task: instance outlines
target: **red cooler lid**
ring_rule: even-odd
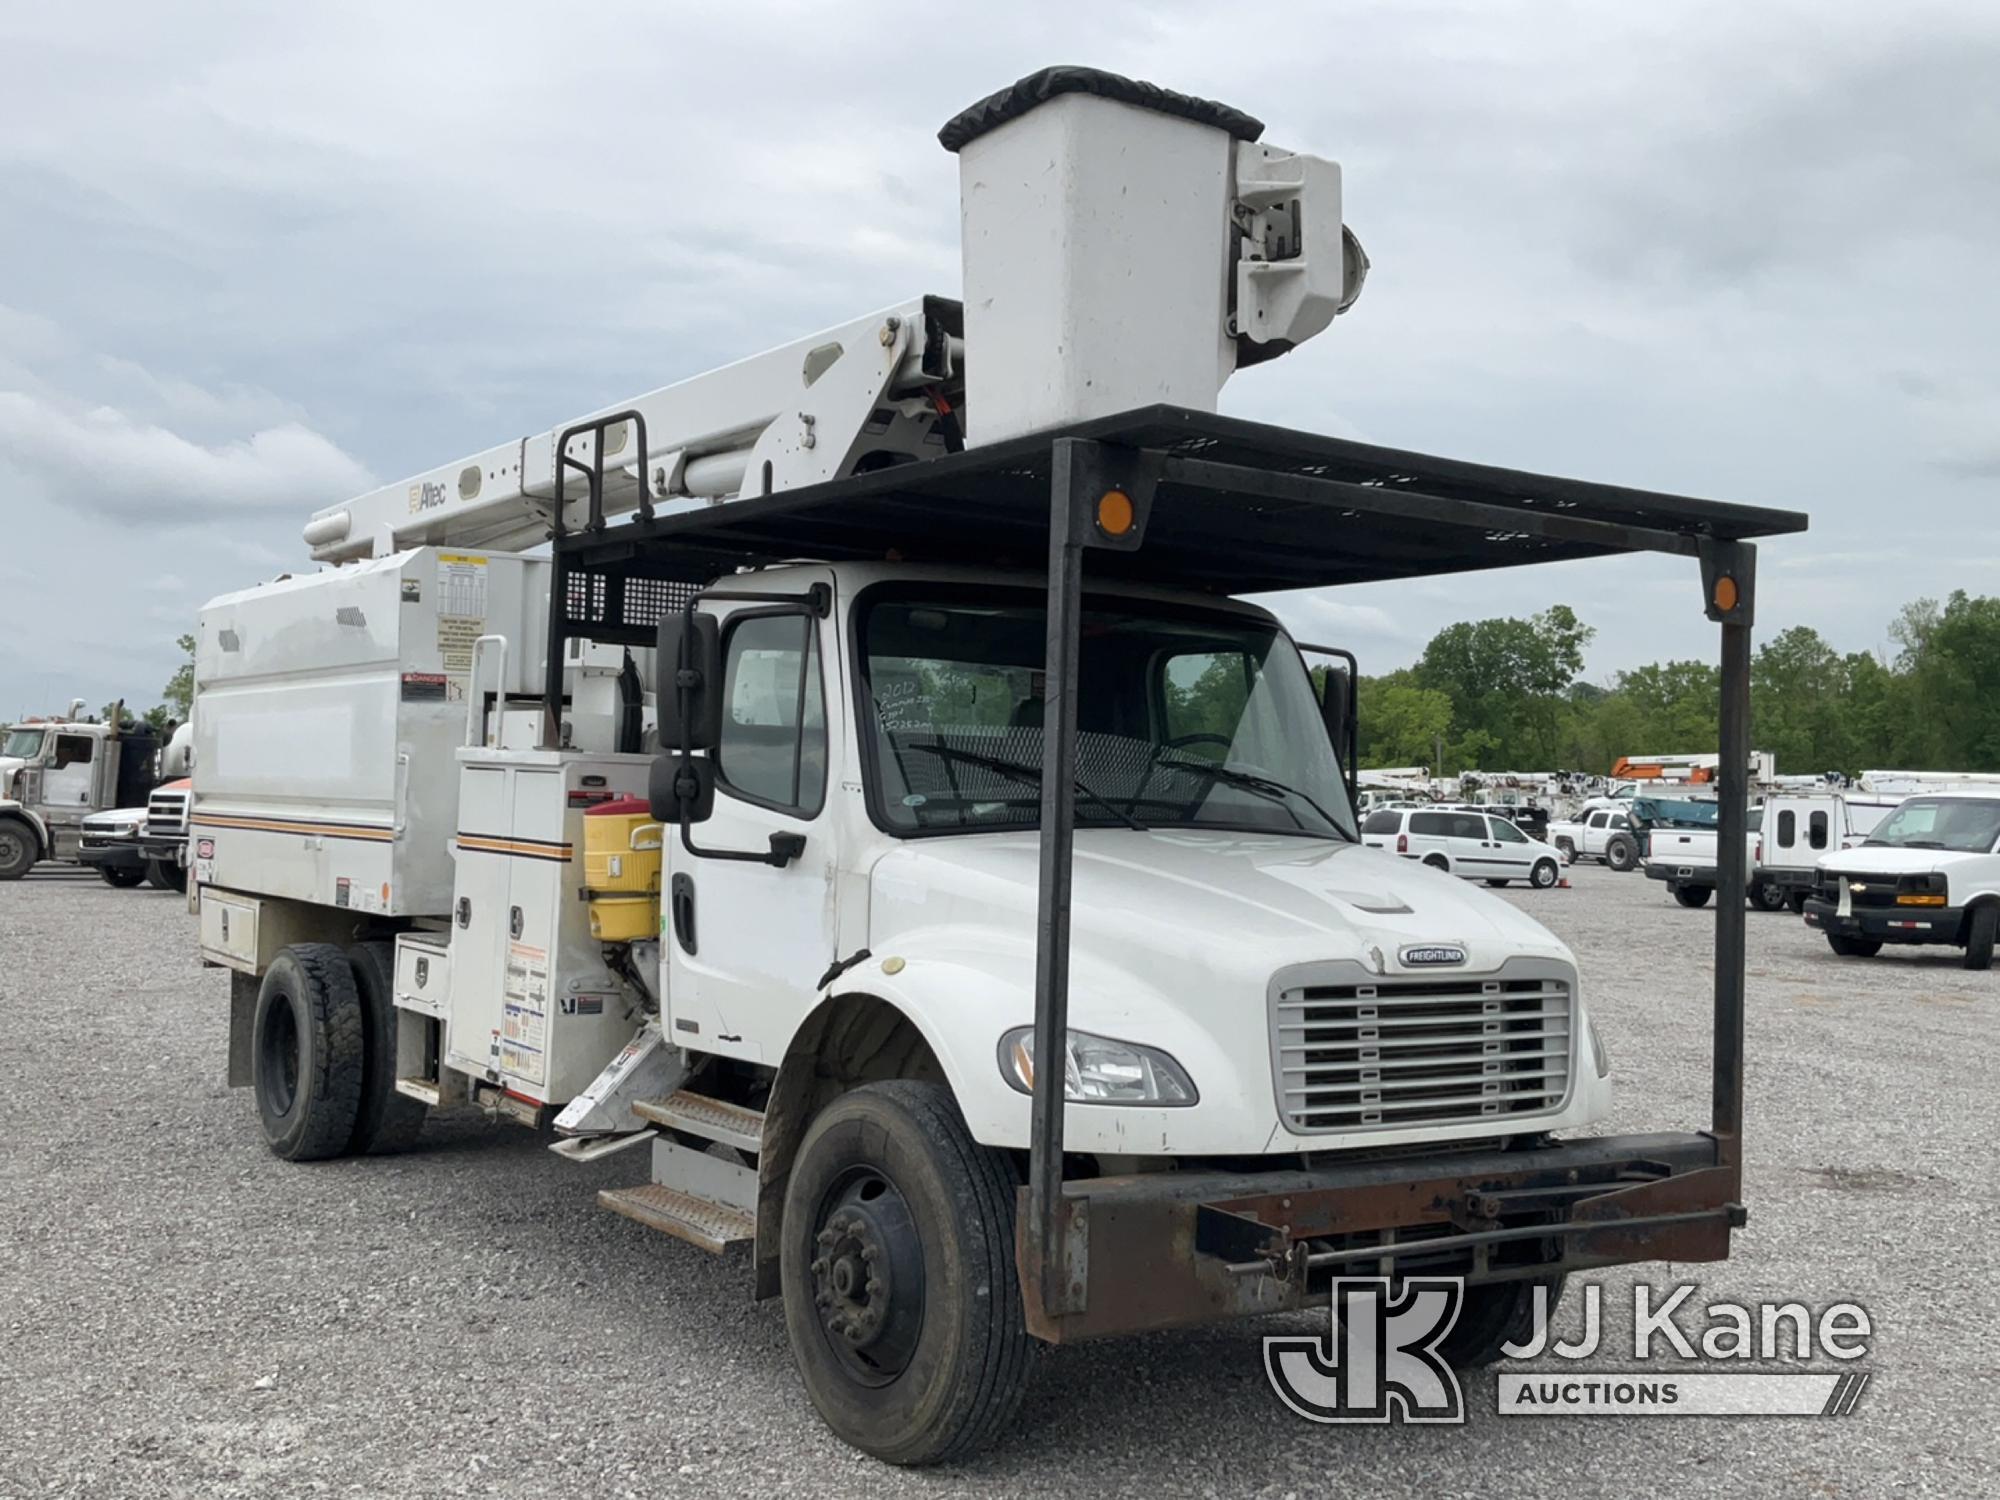
[[[586,810],[585,816],[650,814],[650,801],[645,797],[625,797],[598,803]]]

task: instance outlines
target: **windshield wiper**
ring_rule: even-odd
[[[1332,815],[1308,793],[1276,779],[1216,764],[1165,757],[1160,757],[1158,764],[1210,777],[1275,800],[1291,796],[1299,798],[1315,811],[1340,837],[1352,841],[1352,837]]]
[[[1040,768],[1025,764],[942,745],[914,743],[908,749],[934,755],[944,759],[980,767],[1037,786],[1041,784],[1042,776]],[[1149,831],[1148,827],[1095,792],[1079,776],[1072,779],[1073,789],[1133,831]]]

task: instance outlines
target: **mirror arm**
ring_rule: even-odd
[[[802,856],[807,842],[803,833],[775,832],[769,835],[769,853],[701,848],[693,842],[690,824],[684,817],[680,824],[682,844],[688,853],[698,858],[759,863],[783,868]]]

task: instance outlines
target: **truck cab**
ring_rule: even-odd
[[[1833,952],[1843,957],[1872,959],[1886,944],[1955,946],[1964,950],[1963,967],[1981,971],[1991,967],[2000,919],[2000,794],[1975,793],[1929,793],[1904,799],[1862,842],[1819,861],[1817,890],[1804,903],[1804,921],[1825,935]]]

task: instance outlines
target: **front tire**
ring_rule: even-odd
[[[1844,957],[1872,958],[1879,953],[1883,945],[1879,940],[1849,937],[1836,934],[1827,934],[1827,940],[1831,949],[1836,955]]]
[[[282,950],[267,971],[258,995],[253,1034],[253,1085],[267,1141],[275,1155],[294,1161],[320,1160],[342,1154],[353,1134],[362,1092],[365,1046],[362,1006],[344,952],[334,944],[298,944]]]
[[[1531,883],[1536,888],[1545,889],[1553,887],[1559,882],[1560,870],[1554,861],[1545,859],[1534,865],[1531,877]]]
[[[1967,921],[1967,943],[1962,962],[1966,970],[1987,971],[1993,963],[1996,935],[2000,935],[2000,907],[1990,903],[1974,908]]]
[[[1793,914],[1803,916],[1808,893],[1803,890],[1793,890],[1786,898],[1787,907]]]
[[[145,871],[145,878],[155,889],[185,892],[187,884],[187,873],[184,867],[175,862],[155,859],[148,861]]]
[[[427,1115],[427,1108],[419,1101],[395,1090],[396,1052],[398,1020],[393,1001],[394,947],[389,941],[370,941],[351,946],[346,952],[364,1020],[364,1064],[359,1106],[347,1152],[388,1154],[408,1149],[417,1139]]]
[[[98,872],[106,884],[117,889],[128,889],[136,887],[145,877],[144,870],[122,867],[100,866]]]
[[[1494,1283],[1466,1287],[1460,1313],[1450,1332],[1437,1345],[1439,1355],[1455,1369],[1480,1369],[1504,1357],[1502,1345],[1526,1342],[1535,1329],[1534,1288],[1546,1288],[1546,1317],[1552,1322],[1565,1288],[1566,1276],[1559,1274],[1535,1280]]]
[[[1678,885],[1672,888],[1674,897],[1683,907],[1693,909],[1705,906],[1709,900],[1712,893],[1710,888],[1704,886],[1686,885]]]
[[[990,1443],[1011,1419],[1027,1386],[1031,1348],[1014,1261],[1015,1174],[1006,1155],[974,1143],[950,1092],[940,1085],[893,1081],[865,1085],[838,1097],[812,1122],[798,1151],[785,1197],[780,1276],[789,1342],[808,1396],[827,1425],[844,1441],[886,1462],[914,1466],[964,1456]]]
[[[36,862],[39,855],[39,841],[31,827],[19,818],[0,818],[0,882],[22,879]]]

